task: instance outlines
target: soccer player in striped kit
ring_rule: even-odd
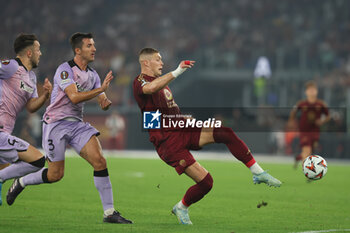
[[[38,66],[41,57],[40,44],[37,38],[34,34],[21,34],[15,39],[14,48],[16,55],[16,59],[6,60],[2,60],[0,64],[0,164],[12,163],[11,165],[0,170],[0,205],[2,204],[1,193],[2,183],[9,179],[22,176],[40,170],[45,164],[45,160],[41,152],[25,141],[15,136],[11,135],[18,115],[25,107],[30,112],[35,112],[44,104],[51,94],[52,86],[48,79],[46,79],[43,88],[44,90],[41,96],[38,96],[36,84],[37,82],[35,73],[31,70]]]
[[[74,33],[70,39],[70,42],[75,55],[73,59],[60,65],[57,69],[54,78],[54,86],[50,104],[47,108],[43,118],[43,146],[48,162],[48,168],[44,168],[39,171],[15,180],[8,194],[8,198],[11,205],[26,185],[33,185],[56,182],[62,179],[64,174],[65,150],[68,143],[83,158],[92,165],[94,170],[93,177],[96,188],[99,192],[104,212],[104,217],[102,221],[112,223],[123,223],[130,224],[132,221],[125,219],[114,208],[113,193],[105,159],[102,154],[102,149],[98,138],[99,132],[88,123],[83,121],[83,110],[84,102],[97,97],[100,106],[103,110],[107,110],[112,103],[104,94],[113,78],[111,70],[106,76],[102,85],[99,76],[95,70],[88,66],[90,62],[94,61],[96,50],[92,34],[88,33]]]

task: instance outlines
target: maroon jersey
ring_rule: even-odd
[[[302,132],[318,132],[320,131],[320,127],[316,124],[316,121],[320,119],[322,115],[324,115],[328,116],[329,113],[328,108],[324,102],[320,100],[318,100],[314,103],[310,103],[306,100],[301,100],[303,101],[298,102],[296,106],[297,110],[302,112],[299,121],[299,130]]]
[[[171,91],[168,86],[167,86],[155,93],[151,94],[144,94],[141,87],[157,78],[149,76],[142,74],[135,78],[133,85],[133,93],[136,100],[141,111],[141,112],[148,111],[156,111],[159,109],[162,114],[171,115],[181,114],[180,110],[178,106],[175,102]],[[149,129],[150,140],[156,147],[168,138],[171,132],[170,131],[175,129],[164,129]]]

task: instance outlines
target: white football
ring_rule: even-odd
[[[303,171],[305,175],[308,179],[314,180],[318,180],[325,176],[327,172],[327,163],[325,159],[318,155],[310,155],[304,160],[303,165]]]

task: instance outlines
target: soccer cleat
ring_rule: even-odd
[[[15,179],[13,183],[7,193],[7,203],[8,205],[12,205],[17,197],[24,189],[20,184],[19,181],[19,179]]]
[[[282,183],[277,179],[275,178],[265,171],[257,175],[255,175],[253,176],[253,180],[254,184],[266,183],[269,186],[280,187]]]
[[[188,210],[189,209],[182,209],[177,207],[177,204],[173,207],[172,212],[175,216],[176,214],[176,216],[181,224],[188,225],[192,225],[192,223],[189,217]]]
[[[130,220],[128,220],[123,217],[122,217],[120,213],[116,211],[114,211],[113,214],[107,216],[103,218],[103,222],[111,223],[126,224],[131,224],[134,223]]]
[[[0,207],[2,204],[1,192],[2,188],[2,182],[0,182]]]

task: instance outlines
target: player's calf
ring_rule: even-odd
[[[28,163],[23,161],[19,161],[15,163],[14,163],[7,167],[1,170],[0,171],[0,182],[4,182],[9,179],[15,178],[16,177],[20,177],[30,173],[36,172],[37,171],[44,167],[45,163],[45,159],[42,155],[42,157],[32,162]]]
[[[213,185],[213,181],[212,177],[209,172],[203,180],[192,186],[188,189],[181,202],[182,202],[184,206],[188,207],[194,203],[198,202],[200,200],[212,189]]]
[[[50,170],[50,168],[46,169],[44,169],[42,173],[42,178],[45,184],[46,183],[52,183],[60,181],[64,176],[64,171],[63,169],[59,169],[55,171]]]
[[[104,216],[103,221],[109,223],[115,223],[130,224],[133,222],[129,220],[128,220],[121,216],[119,212],[114,209],[114,204],[112,187],[109,176],[107,168],[104,169],[99,171],[94,171],[94,182],[97,190],[98,190],[102,204],[104,212]]]
[[[216,143],[224,143],[235,157],[249,167],[250,163],[254,159],[249,149],[245,143],[237,136],[231,128],[227,127],[221,127],[219,128],[215,128],[213,131],[213,137]]]
[[[20,184],[22,188],[24,188],[29,185],[36,185],[44,183],[48,183],[48,184],[60,181],[63,178],[64,174],[64,161],[61,161],[57,162],[50,162],[49,164],[49,168],[43,168],[40,170],[34,173],[29,174],[19,179],[19,184]]]
[[[9,189],[7,195],[7,201],[8,205],[12,205],[16,199],[18,195],[22,192],[27,185],[36,185],[44,183],[50,183],[55,182],[59,180],[63,177],[63,173],[61,174],[56,174],[49,179],[48,176],[49,169],[47,168],[42,168],[42,169],[34,173],[29,174],[23,177],[14,180],[13,183]]]
[[[190,225],[192,224],[188,214],[188,207],[202,199],[212,188],[213,186],[213,181],[212,177],[209,172],[203,180],[192,186],[188,189],[182,200],[177,203],[172,209],[172,213],[176,215],[178,219],[181,224]]]
[[[235,157],[242,162],[251,170],[253,174],[259,174],[263,172],[263,170],[256,162],[249,149],[245,143],[237,136],[231,128],[226,127],[222,127],[220,128],[215,128],[213,131],[213,137],[216,143],[224,143]]]
[[[265,183],[271,186],[279,187],[281,184],[281,182],[264,171],[260,166],[255,160],[249,149],[245,143],[235,134],[231,128],[225,127],[215,128],[213,131],[213,135],[215,142],[220,143],[224,143],[235,157],[246,165],[251,171],[253,175],[253,179],[254,183]]]

